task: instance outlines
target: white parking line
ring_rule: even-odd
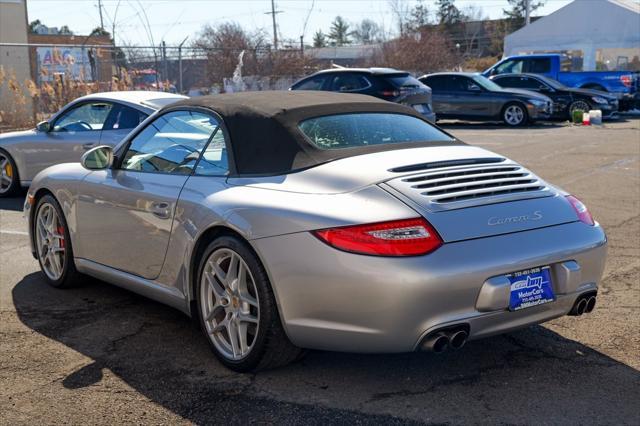
[[[24,231],[5,230],[0,230],[0,234],[20,235],[28,235],[28,232]]]

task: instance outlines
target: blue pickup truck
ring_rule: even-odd
[[[620,111],[639,107],[640,99],[639,91],[640,81],[640,76],[637,72],[627,71],[572,71],[572,62],[570,58],[561,54],[535,54],[506,57],[482,73],[486,77],[499,74],[514,73],[530,73],[541,74],[559,81],[569,87],[593,89],[614,93],[620,98]]]

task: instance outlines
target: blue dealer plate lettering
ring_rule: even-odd
[[[514,311],[546,303],[554,301],[555,299],[551,283],[551,275],[549,266],[544,266],[517,272],[507,275],[511,283],[510,302],[509,310]]]

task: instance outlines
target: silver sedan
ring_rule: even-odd
[[[197,318],[215,355],[227,366],[238,371],[275,367],[297,360],[306,348],[340,351],[372,352],[441,351],[461,348],[466,342],[567,315],[581,315],[593,311],[606,256],[606,234],[580,201],[506,157],[465,144],[431,124],[410,108],[359,95],[299,91],[244,93],[197,98],[169,106],[144,122],[114,149],[105,145],[86,152],[80,164],[63,164],[46,169],[35,178],[24,202],[34,256],[38,259],[46,281],[54,287],[68,287],[90,275],[163,302]]]
[[[36,174],[50,165],[80,160],[82,154],[91,148],[102,144],[114,146],[147,117],[160,108],[169,104],[187,98],[180,95],[147,91],[132,91],[130,92],[115,92],[91,94],[77,99],[64,107],[49,120],[39,123],[36,129],[0,134],[0,198],[13,195],[20,187],[28,187],[31,181]]]

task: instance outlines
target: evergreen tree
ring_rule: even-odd
[[[437,11],[436,15],[438,19],[438,23],[447,25],[456,23],[462,21],[462,14],[459,9],[455,5],[455,0],[436,0]]]
[[[415,5],[411,11],[409,19],[408,28],[412,31],[416,31],[425,26],[429,24],[429,17],[430,13],[426,5],[423,4],[423,0],[419,0],[417,5]]]
[[[331,25],[331,29],[328,37],[331,41],[331,45],[342,46],[348,44],[351,42],[349,38],[350,35],[349,30],[349,25],[341,16],[337,16],[334,20]]]
[[[313,47],[318,48],[326,47],[326,39],[324,34],[321,30],[317,30],[313,37]]]
[[[526,14],[526,8],[527,0],[508,0],[509,6],[512,8],[509,10],[503,9],[505,16],[509,19],[515,20],[523,22],[525,18]],[[546,0],[529,0],[530,6],[530,12],[532,12],[544,5]]]

